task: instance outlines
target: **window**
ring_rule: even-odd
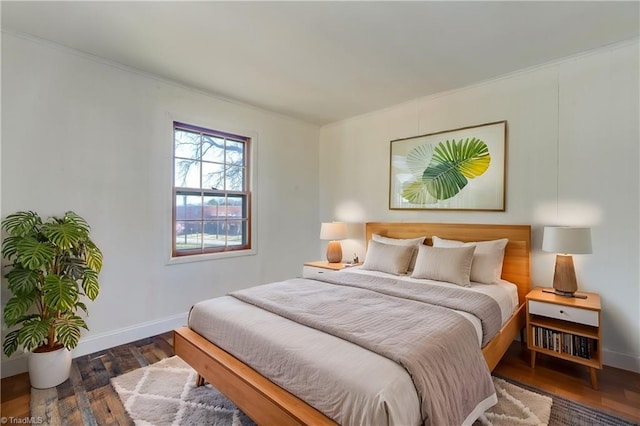
[[[251,224],[250,211],[251,195],[249,185],[249,157],[250,138],[198,127],[174,121],[173,245],[172,256],[180,256],[251,249]]]

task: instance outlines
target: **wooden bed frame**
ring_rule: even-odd
[[[202,384],[206,380],[231,400],[259,425],[333,425],[334,421],[292,394],[273,383],[248,366],[204,338],[185,326],[174,331],[174,352],[199,373],[198,384]],[[516,284],[518,288],[519,307],[495,337],[481,350],[490,369],[494,369],[515,337],[525,327],[524,300],[530,288],[530,225],[496,225],[413,223],[366,223],[366,241],[370,241],[372,233],[394,238],[413,238],[421,236],[428,236],[426,244],[431,244],[431,236],[436,235],[442,238],[463,241],[484,241],[505,238],[509,239],[505,253],[502,278]]]

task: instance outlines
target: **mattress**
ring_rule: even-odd
[[[410,376],[402,366],[386,358],[347,341],[299,324],[229,296],[225,296],[200,302],[193,307],[189,319],[189,327],[218,346],[252,367],[261,374],[300,398],[340,424],[347,425],[375,424],[380,425],[416,425],[422,423],[419,398]],[[474,284],[469,290],[487,294],[496,300],[500,307],[504,323],[511,315],[517,305],[517,290],[515,285],[505,282],[497,285]],[[473,324],[481,341],[480,321],[471,315],[459,312]],[[388,276],[383,273],[353,269],[352,272]],[[435,285],[451,285],[446,283],[430,282]],[[299,377],[306,377],[306,381],[300,381]]]

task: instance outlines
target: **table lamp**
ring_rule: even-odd
[[[574,227],[544,227],[542,251],[557,253],[555,267],[553,286],[555,294],[566,297],[585,297],[580,295],[575,295],[577,288],[577,283],[573,261],[572,254],[588,254],[592,253],[590,228]]]
[[[322,223],[320,237],[321,240],[330,240],[327,249],[327,259],[329,263],[338,263],[342,261],[342,249],[341,244],[338,240],[346,239],[347,231],[346,224],[339,222],[331,222],[329,223]]]

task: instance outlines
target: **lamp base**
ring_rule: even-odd
[[[553,287],[557,292],[564,294],[574,294],[577,290],[577,282],[574,267],[573,260],[571,255],[566,255],[558,254],[556,257]]]
[[[551,293],[562,297],[573,298],[587,299],[587,295],[576,293],[565,292],[557,290],[550,288],[544,288],[542,291],[546,293]]]
[[[340,263],[342,260],[342,255],[343,257],[341,243],[338,241],[330,241],[327,248],[327,261],[330,263]]]

